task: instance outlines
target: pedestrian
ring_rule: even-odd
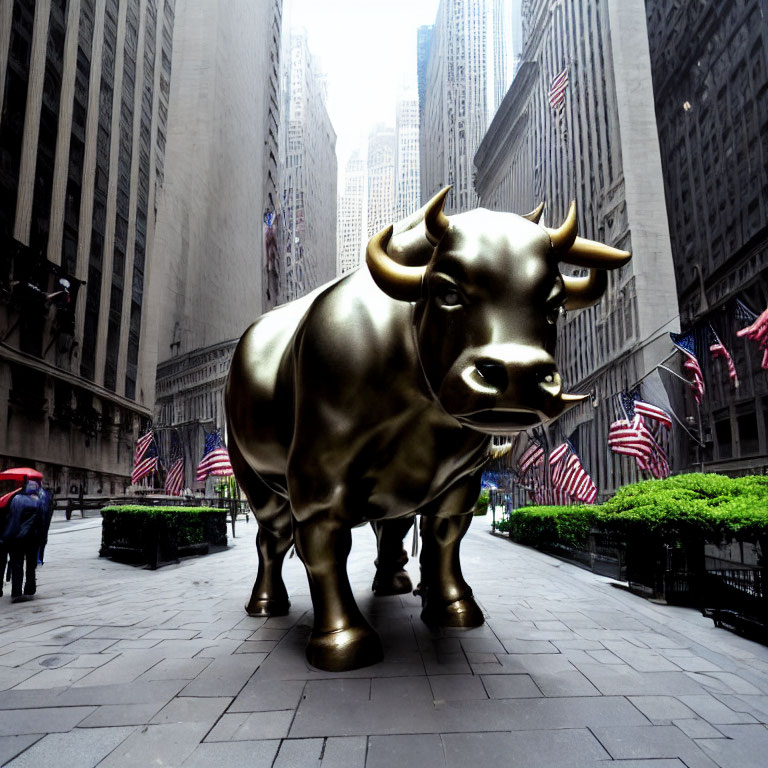
[[[43,511],[42,528],[40,532],[39,547],[37,558],[37,565],[44,565],[44,554],[47,543],[49,530],[54,510],[54,502],[52,492],[45,488],[40,484],[39,498],[43,507]]]
[[[35,572],[41,531],[44,523],[45,511],[39,497],[40,486],[36,480],[27,480],[23,490],[14,496],[9,505],[3,529],[0,537],[10,556],[11,577],[12,585],[11,592],[12,602],[21,602],[32,599],[36,591],[36,576]]]

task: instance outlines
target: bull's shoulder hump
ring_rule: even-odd
[[[320,295],[309,309],[302,323],[302,333],[314,342],[332,340],[343,340],[343,344],[333,344],[335,354],[347,352],[356,356],[361,352],[360,347],[378,356],[410,339],[410,330],[413,308],[410,303],[395,300],[383,293],[373,281],[367,269],[361,268]],[[320,349],[327,348],[326,344],[321,343]]]

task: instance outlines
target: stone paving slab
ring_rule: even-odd
[[[194,767],[319,768],[456,768],[465,766],[575,768],[763,768],[768,750],[768,649],[715,627],[694,610],[648,603],[583,570],[488,534],[486,522],[476,519],[463,546],[462,566],[488,621],[475,630],[432,630],[419,621],[420,601],[411,595],[374,599],[370,592],[375,543],[370,529],[356,529],[348,572],[361,609],[381,635],[386,659],[377,665],[343,674],[314,670],[305,660],[304,647],[311,628],[311,608],[304,570],[296,557],[286,560],[285,575],[293,606],[289,616],[266,619],[246,616],[243,610],[256,569],[255,525],[241,526],[228,551],[151,571],[99,559],[100,520],[54,521],[36,600],[21,605],[0,598],[0,766],[113,766],[160,765]]]

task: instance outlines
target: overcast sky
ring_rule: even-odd
[[[328,108],[337,136],[337,155],[341,175],[348,155],[375,122],[388,122],[394,126],[396,98],[406,78],[416,87],[416,57],[417,27],[434,22],[440,0],[286,0],[283,23],[286,31],[288,27],[304,27],[307,31],[310,51],[319,58],[328,80],[329,101]]]

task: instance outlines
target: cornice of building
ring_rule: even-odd
[[[482,197],[499,174],[505,172],[508,163],[502,162],[511,156],[513,148],[525,133],[526,115],[525,109],[529,101],[538,78],[539,66],[536,61],[524,61],[520,67],[510,87],[500,105],[474,157],[474,164],[476,169],[475,188],[478,195]]]
[[[157,367],[157,379],[163,378],[175,375],[181,371],[186,371],[206,363],[217,352],[223,350],[233,350],[240,338],[231,340],[222,342],[203,348],[199,348],[191,351],[184,354],[159,363]]]
[[[0,358],[9,362],[25,366],[44,374],[60,380],[75,387],[88,391],[99,397],[120,407],[134,412],[144,417],[151,417],[151,409],[92,382],[88,380],[54,366],[47,362],[27,353],[23,352],[0,342]]]

